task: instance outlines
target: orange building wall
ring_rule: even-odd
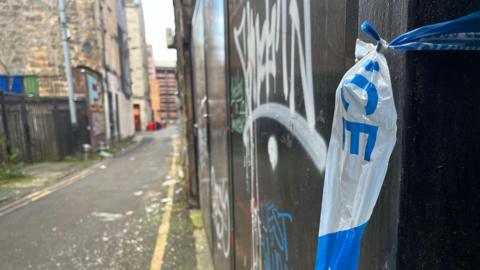
[[[160,103],[160,93],[159,84],[157,79],[150,79],[150,90],[151,88],[150,94],[153,117],[154,122],[160,122],[161,118]]]

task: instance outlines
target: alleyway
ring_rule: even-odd
[[[195,244],[192,225],[184,202],[180,184],[176,183],[171,174],[173,147],[172,141],[177,132],[176,128],[169,128],[158,132],[146,134],[139,144],[126,152],[96,167],[92,173],[51,194],[0,217],[0,261],[2,270],[39,269],[151,269],[152,255],[156,253],[157,261],[152,265],[159,267],[161,263],[158,259],[159,252],[165,260],[163,269],[196,269]],[[172,231],[184,230],[178,236],[158,237],[159,227],[162,222],[163,212],[168,208],[172,209],[171,221],[179,220],[178,215],[186,216],[173,226]],[[168,193],[173,196],[176,203],[169,207]],[[182,261],[182,266],[175,266],[176,261]],[[165,240],[169,240],[172,244],[165,244]],[[178,255],[175,250],[181,251]]]

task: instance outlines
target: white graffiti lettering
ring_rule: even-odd
[[[240,25],[234,28],[234,36],[236,49],[238,53],[244,77],[246,97],[251,104],[260,105],[261,89],[265,89],[266,101],[269,99],[271,86],[270,81],[277,78],[277,54],[281,49],[282,61],[282,80],[284,99],[289,101],[290,110],[295,113],[295,79],[296,55],[298,55],[298,65],[300,69],[301,84],[303,91],[306,119],[311,128],[315,128],[315,111],[313,99],[313,84],[311,58],[311,45],[309,0],[304,0],[304,36],[302,40],[301,25],[299,16],[298,5],[296,1],[290,1],[287,14],[287,0],[274,1],[272,7],[268,9],[269,1],[265,1],[266,9],[265,20],[261,23],[260,14],[255,14],[248,0],[243,11]],[[291,41],[287,42],[287,33],[291,34]],[[290,20],[290,27],[288,27],[288,20]],[[280,46],[280,32],[281,34],[281,46]]]
[[[275,136],[274,135],[270,136],[270,137],[268,141],[268,150],[269,158],[272,169],[272,171],[275,171],[277,165],[278,159],[278,144]]]
[[[212,166],[211,172],[212,208],[212,218],[215,229],[217,248],[221,250],[226,259],[229,257],[230,251],[230,239],[231,235],[229,230],[231,226],[230,207],[230,201],[228,191],[228,182],[224,179],[218,180],[215,174],[215,170]]]
[[[297,0],[265,0],[265,14],[259,14],[248,0],[242,10],[242,14],[239,25],[233,29],[233,33],[236,51],[240,61],[244,83],[246,120],[243,132],[243,138],[246,151],[245,163],[247,168],[247,173],[246,177],[251,196],[250,200],[252,233],[252,269],[263,269],[262,262],[262,221],[259,215],[259,188],[257,154],[254,122],[260,118],[267,118],[277,122],[292,133],[309,155],[318,170],[324,172],[327,148],[324,138],[316,130],[315,125],[316,121],[315,110],[312,68],[310,16],[310,0],[303,0],[303,13],[301,17]],[[288,106],[278,103],[269,102],[272,91],[281,86],[284,99]],[[302,91],[305,117],[298,112],[296,100],[297,91]],[[279,157],[271,155],[272,169],[276,166]]]

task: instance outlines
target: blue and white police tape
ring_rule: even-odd
[[[385,44],[387,48],[398,50],[409,51],[434,50],[480,50],[480,12],[477,12],[452,20],[430,25],[424,26],[403,34],[397,37],[390,42]],[[381,39],[377,31],[368,21],[364,21],[361,26],[361,30],[369,35],[379,43]]]
[[[458,19],[419,28],[399,36],[389,43],[385,42],[371,24],[364,22],[361,28],[377,41],[377,46],[357,41],[356,54],[363,56],[343,77],[336,91],[336,101],[331,136],[328,149],[316,259],[315,270],[350,270],[357,269],[360,252],[360,244],[363,233],[370,218],[380,192],[386,173],[389,159],[396,141],[396,126],[397,116],[394,103],[388,64],[382,52],[386,49],[405,50],[480,50],[480,11]]]

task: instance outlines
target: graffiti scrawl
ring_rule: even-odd
[[[262,244],[264,256],[264,268],[268,270],[284,270],[288,269],[288,262],[289,258],[288,253],[287,225],[292,222],[292,216],[286,212],[280,212],[274,205],[268,204],[263,210],[263,214],[262,218],[263,222],[263,227]]]
[[[227,258],[230,252],[230,234],[229,230],[231,226],[230,207],[230,201],[228,191],[228,184],[226,179],[217,179],[215,174],[215,170],[212,166],[211,172],[212,208],[212,218],[215,230],[216,236],[216,245],[218,249],[222,251],[223,255]]]
[[[284,0],[270,1],[266,0],[264,14],[258,14],[248,0],[243,8],[240,22],[233,30],[235,49],[238,54],[242,71],[245,96],[245,125],[243,131],[243,140],[246,151],[247,183],[250,187],[250,200],[252,232],[252,269],[262,269],[274,262],[263,260],[272,254],[262,254],[265,250],[261,248],[263,243],[268,240],[268,232],[261,229],[270,220],[260,217],[259,181],[258,176],[255,130],[255,121],[261,118],[269,119],[277,122],[292,134],[298,140],[320,172],[324,172],[327,146],[324,139],[317,131],[315,127],[316,122],[312,71],[310,14],[310,0],[303,0],[303,12],[301,13],[297,0]],[[277,102],[270,102],[272,91],[277,91],[275,86],[281,87],[284,100],[287,105]],[[296,97],[303,95],[304,116],[298,112]],[[270,155],[272,170],[276,167],[278,156]],[[269,143],[269,154],[273,153],[273,142]],[[286,261],[281,261],[286,263],[280,268],[268,268],[271,269],[287,269]]]

